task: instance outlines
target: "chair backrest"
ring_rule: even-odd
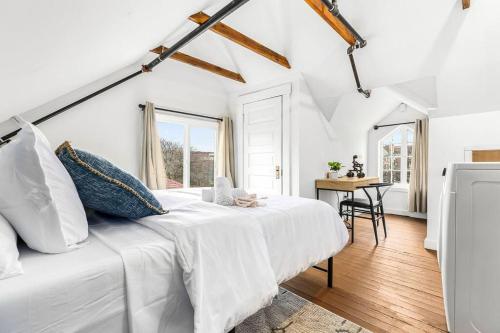
[[[361,186],[357,187],[357,189],[363,189],[363,190],[367,196],[371,204],[373,204],[372,199],[370,195],[367,190],[368,189],[376,189],[377,195],[377,201],[382,201],[383,198],[388,191],[393,185],[392,183],[374,183],[369,185]],[[385,188],[382,192],[382,194],[380,190],[381,188]]]

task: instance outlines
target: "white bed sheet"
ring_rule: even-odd
[[[0,281],[0,333],[26,332],[128,332],[128,323],[126,313],[125,280],[122,260],[119,255],[90,234],[87,244],[81,248],[70,252],[52,255],[39,253],[24,247],[19,250],[25,274]]]
[[[160,332],[177,333],[192,333],[194,329],[193,324],[194,313],[183,280],[183,272],[176,259],[176,251],[175,244],[154,231],[137,223],[121,218],[104,217],[96,215],[88,221],[94,224],[91,229],[92,234],[97,237],[121,256],[125,270],[129,329],[130,333],[156,333]]]

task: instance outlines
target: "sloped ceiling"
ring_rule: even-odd
[[[152,57],[147,51],[162,42],[168,46],[197,25],[187,20],[188,16],[200,10],[212,14],[228,1],[172,0],[111,0],[103,1],[49,0],[43,1],[21,0],[5,2],[0,13],[0,94],[0,121],[28,110],[107,75],[135,62],[146,61]],[[368,41],[367,47],[358,51],[355,55],[363,87],[370,88],[386,86],[435,74],[433,68],[434,54],[440,33],[445,27],[450,15],[459,15],[457,0],[371,0],[339,0],[340,11]],[[346,52],[347,44],[302,0],[252,0],[223,21],[278,52],[288,57],[293,69],[302,73],[317,103],[329,120],[341,96],[354,90],[355,85]],[[185,48],[184,52],[241,73],[249,84],[260,83],[289,71],[211,32],[207,32]],[[206,86],[229,93],[242,89],[241,85],[205,72],[202,76]],[[169,71],[158,71],[147,75],[169,75]],[[186,71],[197,70],[183,65]]]

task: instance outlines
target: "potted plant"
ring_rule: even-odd
[[[343,166],[341,162],[335,161],[330,161],[332,162],[328,162],[328,167],[329,165],[330,170],[327,175],[329,179],[330,178],[339,178],[339,172]]]

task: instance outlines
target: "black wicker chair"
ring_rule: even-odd
[[[384,211],[383,202],[383,198],[393,184],[391,183],[376,183],[368,185],[357,187],[357,189],[362,189],[365,193],[367,198],[357,198],[351,199],[351,198],[341,201],[340,206],[340,215],[348,217],[354,215],[353,213],[369,214],[369,217],[363,216],[359,214],[355,217],[372,220],[376,243],[378,246],[378,234],[377,229],[380,220],[382,220],[385,238],[387,235],[387,231]],[[354,242],[354,217],[351,222],[351,242]],[[374,200],[368,191],[368,189],[375,189],[377,194],[376,200]],[[382,188],[386,188],[382,191],[380,189]]]

